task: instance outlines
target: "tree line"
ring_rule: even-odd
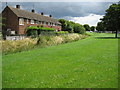
[[[63,19],[59,19],[60,24],[61,22],[62,31],[68,31],[70,33],[76,33],[85,34],[86,31],[94,31],[95,30],[95,26],[91,26],[91,27],[87,24],[82,25],[78,23],[72,22],[74,21],[70,21]]]

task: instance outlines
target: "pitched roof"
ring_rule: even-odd
[[[45,16],[35,13],[23,10],[11,7],[12,6],[8,6],[8,8],[10,8],[18,17],[29,18],[27,19],[32,19],[40,21],[44,21],[49,22],[60,24],[57,19],[55,19],[51,17]]]

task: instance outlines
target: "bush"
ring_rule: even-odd
[[[31,26],[26,28],[28,29],[26,30],[37,30],[39,28],[35,26]]]
[[[32,26],[26,28],[26,32],[27,36],[29,36],[33,37],[33,38],[37,36],[38,34],[37,29],[38,31],[38,27]]]
[[[53,31],[56,30],[54,28],[42,27],[37,28],[41,30]]]
[[[49,32],[50,30],[50,32],[56,30],[53,28],[43,27],[39,27],[31,26],[26,28],[26,32],[27,36],[36,37],[37,37],[37,35],[41,34],[42,31],[44,33],[43,31],[48,31],[46,32],[45,33]]]
[[[86,33],[85,28],[81,25],[77,23],[77,24],[74,25],[74,31],[75,33],[84,34]]]

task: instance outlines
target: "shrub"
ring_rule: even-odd
[[[77,33],[81,34],[85,34],[85,32],[86,32],[84,27],[81,25],[77,23],[77,24],[74,25],[74,32]]]
[[[35,26],[31,26],[26,28],[28,29],[26,30],[37,30],[39,28]]]
[[[37,28],[41,30],[53,31],[56,30],[54,28],[42,27]]]
[[[27,36],[30,36],[34,38],[35,37],[39,34],[37,33],[38,27],[32,26],[31,26],[26,28],[26,32]]]

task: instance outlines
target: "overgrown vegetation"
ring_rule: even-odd
[[[2,50],[3,54],[13,53],[15,52],[19,52],[31,49],[35,47],[44,47],[49,46],[56,45],[69,42],[75,41],[81,39],[83,39],[87,37],[87,35],[83,35],[72,33],[74,34],[59,34],[58,36],[54,35],[40,35],[39,37],[35,38],[31,39],[33,38],[27,38],[23,40],[13,41],[7,40],[1,41],[2,45]]]
[[[55,32],[55,34],[59,35],[64,34],[68,34],[68,31],[58,31],[60,32]]]

